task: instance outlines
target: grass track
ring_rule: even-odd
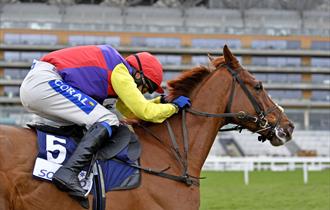
[[[203,172],[202,175],[208,178],[201,181],[201,206],[200,210],[330,210],[330,170],[319,172],[309,172],[309,180],[308,184],[304,184],[302,170],[286,172],[274,172],[268,171],[250,172],[250,185],[244,185],[243,178],[243,172]]]

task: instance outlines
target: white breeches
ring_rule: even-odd
[[[88,128],[96,122],[106,122],[110,125],[119,125],[119,121],[116,115],[90,97],[79,90],[65,83],[56,71],[54,66],[46,62],[38,61],[35,60],[29,72],[23,81],[20,90],[20,96],[22,104],[27,110],[40,116],[55,122],[61,125],[69,125],[76,124]]]

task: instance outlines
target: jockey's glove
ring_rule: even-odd
[[[179,108],[179,109],[183,109],[184,108],[189,107],[191,106],[191,102],[189,98],[185,96],[180,96],[176,98],[172,101],[170,102],[173,104]]]

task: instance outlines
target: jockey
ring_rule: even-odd
[[[117,98],[116,109],[127,118],[136,118],[156,123],[160,123],[183,108],[190,105],[190,99],[182,95],[169,103],[161,103],[161,96],[149,101],[142,95],[147,92],[151,93],[156,92],[163,93],[161,86],[163,70],[161,65],[157,58],[147,52],[143,52],[131,55],[124,59],[115,49],[108,45],[90,46],[80,46],[63,49],[52,52],[42,57],[40,61],[34,61],[30,71],[22,83],[20,90],[20,95],[23,106],[31,112],[55,122],[59,125],[69,125],[76,124],[88,128],[73,154],[54,175],[52,181],[60,190],[68,191],[71,196],[80,199],[85,199],[85,192],[82,188],[78,179],[78,175],[84,166],[88,164],[101,145],[113,135],[119,125],[117,116],[101,105],[106,98]]]

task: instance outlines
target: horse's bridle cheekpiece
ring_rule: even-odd
[[[268,110],[264,111],[246,86],[242,80],[239,76],[239,74],[242,69],[241,67],[237,69],[233,70],[229,65],[225,64],[221,64],[215,69],[218,70],[223,67],[231,74],[233,78],[231,91],[229,101],[226,107],[225,113],[217,114],[202,112],[188,108],[187,111],[194,114],[209,117],[238,118],[236,119],[248,121],[258,124],[257,125],[260,129],[253,133],[257,133],[263,131],[268,130],[268,133],[264,136],[259,135],[258,140],[263,142],[266,141],[267,137],[270,138],[275,135],[276,130],[275,129],[278,125],[280,123],[281,117],[278,117],[276,123],[271,126],[266,118],[266,116],[270,113],[279,108],[276,104]],[[238,113],[231,113],[231,107],[234,99],[234,95],[237,83],[239,84],[251,103],[257,115],[252,115],[247,113],[243,111],[239,111]],[[238,130],[241,132],[242,129],[246,129],[242,126],[237,125],[232,128],[221,129],[218,131],[227,131]]]

